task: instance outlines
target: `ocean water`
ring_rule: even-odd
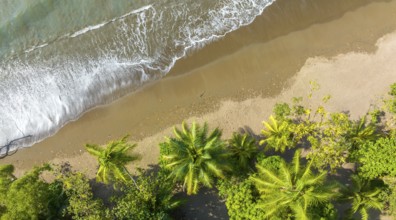
[[[159,79],[167,74],[177,60],[185,56],[188,52],[198,49],[230,32],[250,23],[268,7],[274,0],[138,0],[83,0],[0,0],[0,147],[11,142],[9,150],[31,145],[55,133],[69,121],[75,120],[85,112],[99,105],[106,104],[122,96],[135,90],[150,81]],[[4,154],[6,149],[2,148],[0,154]]]

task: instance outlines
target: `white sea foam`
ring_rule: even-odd
[[[108,24],[113,22],[124,18],[128,16],[142,12],[151,8],[152,8],[152,5],[147,5],[145,6],[140,8],[132,11],[121,16],[102,23],[100,24],[89,26],[85,28],[75,32],[74,33],[69,36],[73,38],[92,30],[98,29]]]
[[[200,2],[187,0],[169,5],[163,5],[159,2],[133,10],[123,15],[98,24],[89,26],[73,33],[60,37],[55,42],[42,44],[28,50],[26,56],[22,59],[16,59],[0,65],[0,134],[0,146],[4,145],[13,140],[30,135],[33,136],[15,142],[11,147],[29,146],[53,134],[69,121],[76,119],[86,111],[99,105],[107,103],[128,92],[135,90],[148,81],[158,79],[167,73],[173,66],[177,60],[183,57],[189,52],[204,46],[212,41],[220,38],[244,25],[250,24],[274,0],[226,0],[215,2],[208,1],[212,8],[201,9]],[[59,52],[59,47],[64,52]]]

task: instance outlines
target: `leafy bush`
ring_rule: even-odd
[[[388,108],[391,113],[396,113],[396,83],[392,84],[390,88],[392,90],[388,93],[393,97],[390,100],[386,101]]]
[[[59,211],[60,207],[57,205],[62,203],[61,188],[56,185],[50,184],[44,181],[40,177],[41,173],[50,169],[49,165],[45,165],[41,167],[35,168],[20,178],[17,179],[12,176],[13,168],[11,165],[5,165],[0,168],[0,179],[2,195],[1,196],[1,207],[2,205],[1,219],[38,219],[55,218],[59,217]]]
[[[276,103],[273,109],[273,113],[274,113],[276,119],[281,120],[285,119],[289,116],[291,115],[292,110],[288,104],[286,103]]]
[[[114,208],[111,211],[112,219],[170,219],[169,212],[180,204],[180,201],[173,199],[173,192],[174,184],[167,179],[167,173],[161,172],[159,173],[155,173],[149,174],[145,172],[141,172],[136,182],[138,188],[133,184],[127,184],[121,189],[122,195],[112,199],[115,204]]]
[[[222,180],[218,182],[219,195],[227,201],[225,203],[227,208],[230,219],[265,219],[264,217],[265,213],[264,210],[256,208],[258,200],[260,200],[257,190],[255,188],[253,183],[248,179],[240,181],[236,179],[232,179],[230,180]]]
[[[396,83],[394,83],[390,86],[391,90],[389,93],[391,96],[396,96]]]
[[[280,156],[271,156],[267,157],[263,154],[260,154],[258,157],[257,161],[257,165],[259,165],[266,168],[267,169],[273,171],[277,171],[280,169],[281,163],[285,162],[284,161]]]
[[[389,176],[396,177],[396,139],[392,138],[381,138],[374,142],[366,142],[358,151],[358,161],[360,165],[359,168],[359,175],[364,176],[362,177],[373,179],[379,177]]]
[[[62,174],[58,177],[58,181],[62,182],[63,189],[67,197],[67,207],[64,213],[64,216],[69,217],[73,219],[80,220],[88,220],[105,219],[106,210],[101,200],[94,198],[93,194],[92,189],[89,183],[89,179],[82,173],[78,172],[66,172],[68,173]]]

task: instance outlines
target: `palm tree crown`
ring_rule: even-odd
[[[267,168],[257,165],[258,172],[258,176],[253,176],[251,177],[260,193],[262,200],[259,206],[265,210],[267,217],[269,217],[285,211],[290,212],[294,215],[296,219],[307,219],[310,215],[308,208],[322,203],[329,202],[335,195],[336,186],[333,184],[326,184],[325,182],[327,174],[326,172],[321,172],[317,174],[314,174],[311,169],[311,162],[306,167],[300,166],[300,158],[301,150],[297,150],[294,156],[291,166],[287,165],[284,160],[281,162],[277,170]]]
[[[238,165],[243,168],[247,168],[252,158],[257,154],[258,150],[258,148],[256,144],[256,140],[251,136],[247,134],[234,133],[232,137],[229,141],[229,145],[228,148],[230,152],[230,156],[234,158],[238,161]]]
[[[121,139],[117,141],[113,141],[107,144],[108,145],[104,148],[94,144],[88,144],[85,146],[87,151],[93,156],[97,157],[99,164],[99,168],[96,176],[98,181],[106,183],[120,181],[126,182],[129,178],[129,174],[125,166],[129,163],[136,160],[140,158],[137,154],[131,154],[130,151],[137,146],[134,144],[129,144],[127,141],[128,136],[126,136]]]
[[[268,147],[274,148],[277,151],[283,152],[287,149],[285,148],[290,148],[294,146],[293,142],[292,133],[290,130],[290,126],[288,122],[287,121],[283,121],[279,122],[272,116],[270,116],[271,124],[268,123],[264,121],[263,123],[265,127],[265,129],[261,131],[262,133],[265,137],[266,138],[260,141],[260,145],[266,143]]]
[[[380,181],[363,179],[357,175],[352,175],[352,186],[346,192],[346,199],[351,200],[352,202],[352,207],[350,211],[350,216],[358,212],[359,212],[363,220],[367,220],[369,215],[368,214],[368,210],[373,209],[381,210],[383,207],[383,203],[380,198],[380,195],[382,191],[381,186],[382,188]]]
[[[167,138],[166,142],[161,144],[161,159],[163,162],[165,168],[171,170],[170,178],[172,178],[176,181],[183,181],[183,188],[187,187],[187,194],[196,194],[199,188],[199,184],[201,183],[208,187],[212,187],[214,179],[214,177],[224,178],[224,170],[228,169],[226,162],[226,158],[227,156],[224,151],[224,143],[221,139],[221,131],[217,128],[208,135],[208,127],[206,123],[201,127],[194,122],[190,129],[183,121],[182,130],[175,128],[174,129],[175,138]]]

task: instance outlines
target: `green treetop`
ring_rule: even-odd
[[[183,122],[181,130],[174,128],[175,137],[167,138],[166,142],[160,144],[161,148],[161,160],[165,169],[171,170],[170,178],[176,181],[183,181],[183,188],[187,188],[187,194],[196,194],[199,189],[199,185],[202,184],[208,187],[212,187],[215,177],[224,178],[225,176],[224,171],[229,169],[226,158],[228,157],[224,150],[225,144],[221,139],[221,131],[217,128],[208,135],[208,127],[206,122],[202,127],[194,122],[190,128]]]
[[[97,180],[105,183],[114,182],[127,182],[128,180],[132,180],[125,166],[130,163],[139,159],[139,155],[130,153],[130,151],[136,147],[136,144],[129,144],[127,140],[128,136],[122,137],[122,139],[108,143],[106,147],[101,147],[97,145],[91,144],[86,144],[86,150],[93,156],[97,157],[99,164],[99,168],[96,176]]]

